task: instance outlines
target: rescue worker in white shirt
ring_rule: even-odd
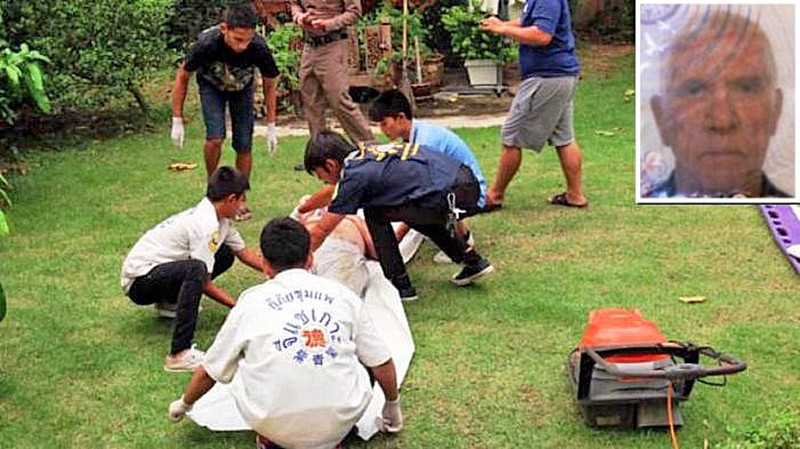
[[[263,261],[260,255],[248,249],[232,222],[245,200],[245,190],[249,189],[248,179],[240,170],[225,165],[213,172],[208,181],[206,197],[194,207],[169,218],[145,233],[129,252],[122,266],[121,281],[123,289],[133,302],[139,305],[155,305],[157,316],[175,318],[171,349],[163,367],[168,371],[193,371],[203,361],[204,353],[192,345],[200,301],[203,293],[225,306],[233,307],[235,299],[211,281],[228,269],[234,263],[234,256],[260,273],[263,269]]]
[[[383,409],[383,431],[399,432],[403,425],[395,368],[390,352],[367,313],[362,300],[342,284],[310,273],[313,259],[309,234],[302,225],[289,217],[271,220],[261,232],[261,249],[265,259],[265,273],[272,279],[243,292],[208,351],[204,362],[195,372],[182,397],[169,405],[169,417],[178,422],[198,399],[211,389],[216,382],[229,383],[238,408],[246,422],[257,434],[257,448],[312,449],[330,449],[338,446],[368,407],[372,392],[369,371],[382,389],[387,401]]]

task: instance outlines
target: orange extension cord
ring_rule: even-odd
[[[672,410],[672,402],[673,390],[672,383],[673,382],[669,381],[667,387],[667,413],[668,419],[669,429],[672,445],[674,449],[680,449],[675,430],[674,420]]]

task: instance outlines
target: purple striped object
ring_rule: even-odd
[[[780,249],[784,253],[796,272],[800,274],[800,260],[796,257],[789,254],[786,250],[791,246],[800,244],[800,217],[797,216],[800,211],[800,206],[786,205],[763,205],[759,207],[767,222],[773,236]]]

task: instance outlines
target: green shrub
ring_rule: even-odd
[[[22,104],[30,100],[42,111],[49,112],[51,108],[49,100],[45,92],[44,83],[44,76],[39,63],[50,63],[49,59],[38,52],[30,50],[26,43],[21,44],[18,51],[14,51],[10,48],[6,39],[6,29],[4,24],[2,10],[0,10],[0,120],[10,125],[13,123]],[[1,182],[0,188],[5,183]]]
[[[183,54],[195,42],[199,34],[205,29],[220,23],[222,12],[226,6],[236,3],[241,3],[243,0],[174,0],[172,6],[172,15],[167,25],[168,47]]]
[[[425,23],[427,28],[427,37],[426,42],[429,47],[435,51],[443,55],[450,56],[447,60],[452,60],[451,35],[441,24],[441,17],[449,7],[460,4],[463,0],[437,0],[430,6],[424,9],[423,13],[423,23]]]
[[[362,40],[359,45],[364,45],[365,27],[370,26],[380,26],[385,19],[391,24],[391,35],[392,49],[388,56],[381,59],[375,69],[375,74],[381,74],[390,69],[392,63],[401,64],[403,59],[403,14],[402,7],[396,7],[389,3],[384,3],[382,7],[362,17],[357,26],[359,36]],[[423,16],[420,12],[418,7],[410,4],[407,19],[407,63],[410,70],[415,66],[415,37],[419,39],[421,61],[429,58],[433,53],[427,43],[429,30],[425,25]]]
[[[503,37],[480,29],[480,21],[485,18],[485,14],[481,10],[481,0],[472,0],[472,5],[458,5],[448,8],[441,17],[442,25],[451,35],[451,43],[453,51],[467,60],[488,59],[503,63],[511,61],[515,57],[517,50],[516,46],[505,41]]]
[[[302,32],[299,27],[291,23],[286,23],[272,30],[266,39],[270,51],[274,59],[280,74],[276,83],[276,86],[280,93],[299,89],[299,72],[301,51],[290,47],[293,39],[297,39],[302,36]]]
[[[12,47],[26,41],[32,48],[45,49],[52,62],[49,90],[56,110],[85,109],[107,106],[108,102],[122,98],[133,98],[142,109],[146,110],[148,105],[140,90],[140,85],[159,69],[175,62],[166,46],[166,24],[170,14],[172,0],[80,0],[33,2],[22,0],[7,0],[5,8],[7,37]]]
[[[44,87],[44,75],[38,63],[42,62],[49,63],[49,59],[38,52],[30,49],[24,42],[16,52],[7,47],[3,48],[2,42],[0,42],[0,120],[12,125],[16,118],[18,109],[29,99],[42,111],[50,112],[51,106]]]

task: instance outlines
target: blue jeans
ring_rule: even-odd
[[[235,92],[222,92],[203,80],[198,80],[198,84],[204,121],[206,128],[206,140],[218,139],[224,140],[226,136],[225,115],[225,104],[228,103],[230,113],[233,139],[232,144],[234,150],[238,153],[251,153],[254,124],[254,113],[253,98],[255,81],[251,83],[241,91]]]

